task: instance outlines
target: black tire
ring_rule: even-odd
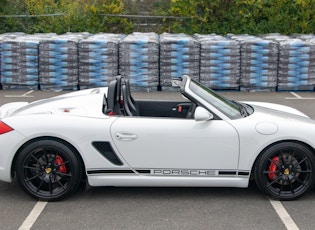
[[[24,147],[17,158],[15,167],[17,179],[20,185],[25,192],[36,199],[48,201],[54,201],[61,200],[75,191],[78,187],[81,181],[82,175],[82,167],[80,162],[73,150],[64,143],[54,140],[38,140],[40,141],[33,142]]]
[[[314,183],[314,175],[315,163],[314,156],[311,150],[305,146],[301,144],[293,142],[282,142],[267,149],[261,154],[257,160],[254,170],[255,181],[260,189],[262,191],[272,198],[280,200],[293,200],[303,195],[310,190]]]

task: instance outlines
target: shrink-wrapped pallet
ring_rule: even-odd
[[[41,90],[53,90],[57,91],[64,90],[74,90],[78,89],[78,43],[81,37],[77,35],[65,34],[66,35],[55,36],[41,40],[39,46],[39,82]]]
[[[41,38],[35,35],[18,35],[12,34],[10,35],[4,35],[1,40],[0,45],[0,51],[1,55],[0,60],[0,66],[1,84],[3,89],[30,89],[34,90],[38,89],[38,76],[39,72],[38,63],[38,52],[39,42]]]
[[[240,46],[241,62],[240,89],[246,91],[275,91],[277,86],[278,59],[279,50],[278,43],[274,41],[265,39],[259,37],[246,35],[229,35],[229,37],[239,42]]]
[[[116,76],[118,75],[118,67],[119,41],[125,36],[121,34],[111,34],[101,33],[89,37],[80,41],[79,44],[79,85],[80,89],[96,87],[101,87],[108,86],[109,82]]]
[[[200,82],[201,82],[211,88],[221,90],[239,90],[240,70],[240,47],[239,43],[231,39],[221,36],[213,34],[208,35],[204,35],[196,34],[195,37],[200,43]]]
[[[160,82],[162,90],[173,90],[172,83],[172,79],[177,79],[184,75],[189,75],[191,78],[199,81],[200,75],[200,45],[199,41],[191,36],[184,34],[175,34],[163,33],[160,37]]]
[[[130,79],[130,84],[131,90],[136,91],[156,91],[158,87],[159,73],[159,36],[155,33],[132,33],[124,38],[119,45],[119,74],[123,77]]]

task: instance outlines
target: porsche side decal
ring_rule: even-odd
[[[87,174],[91,175],[94,174],[138,174],[150,176],[186,176],[205,177],[226,176],[240,176],[247,177],[251,174],[250,173],[249,171],[227,171],[221,170],[199,169],[140,169],[132,170],[126,169],[128,170],[118,169],[99,169],[95,170],[89,170],[88,169]]]

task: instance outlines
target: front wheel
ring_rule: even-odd
[[[39,141],[31,143],[24,148],[20,153],[17,158],[15,167],[16,171],[17,179],[20,185],[26,193],[33,197],[41,200],[54,201],[62,199],[71,193],[75,191],[80,183],[82,175],[82,170],[80,162],[73,150],[64,143],[54,140],[39,140]]]
[[[261,190],[271,197],[280,200],[293,200],[303,195],[311,188],[314,183],[314,176],[315,162],[313,152],[305,146],[301,144],[293,142],[282,142],[271,147],[264,151],[258,158],[254,169],[255,179],[258,186]]]

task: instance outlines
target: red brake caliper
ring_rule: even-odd
[[[65,173],[67,172],[66,167],[64,164],[64,162],[60,155],[56,155],[55,164],[57,165],[61,165],[59,166],[59,170],[61,173]]]
[[[269,172],[271,173],[268,173],[268,176],[270,180],[274,180],[276,176],[277,167],[279,158],[278,156],[274,156],[272,159],[272,161],[269,167]]]

